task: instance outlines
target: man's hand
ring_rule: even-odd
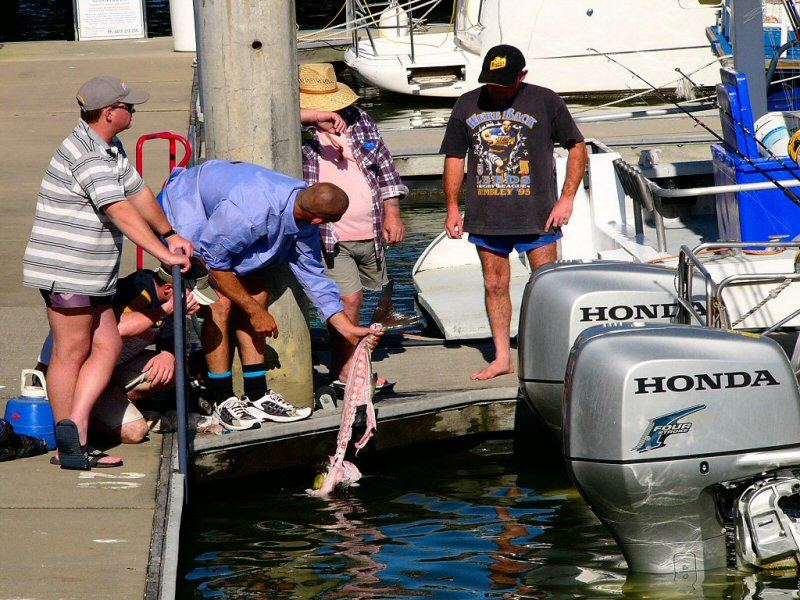
[[[178,253],[179,250],[182,250],[186,256],[191,257],[194,251],[193,244],[178,233],[171,235],[165,240],[169,249],[173,253]]]
[[[355,345],[359,343],[364,336],[368,336],[367,341],[367,346],[373,351],[377,346],[384,331],[373,332],[369,327],[353,326],[348,332],[343,334],[346,339]]]
[[[184,273],[188,272],[191,267],[190,255],[172,253],[172,252],[165,251],[161,256],[157,257],[162,262],[171,267],[177,265],[181,267],[181,272]]]
[[[399,201],[396,199],[387,199],[384,203],[384,208],[385,212],[382,230],[384,240],[388,245],[392,245],[402,242],[405,238],[406,231],[405,226],[400,216]]]
[[[556,229],[568,224],[570,218],[573,210],[573,199],[568,197],[562,196],[560,200],[556,203],[549,216],[545,226],[545,231],[549,231],[551,228]]]
[[[346,130],[347,126],[346,122],[337,112],[329,111],[322,111],[311,109],[301,109],[301,122],[306,125],[316,125],[321,131],[330,133],[341,134]]]
[[[200,304],[190,290],[186,290],[186,295],[185,314],[191,315],[197,313],[200,309],[202,305]]]
[[[445,228],[449,237],[452,239],[460,239],[463,232],[463,218],[459,209],[448,210],[445,224]]]
[[[249,315],[251,325],[256,334],[265,337],[270,337],[277,338],[279,333],[277,325],[271,314],[264,308],[258,305],[254,305],[254,310]]]
[[[379,337],[383,335],[383,331],[375,332],[367,327],[361,327],[353,324],[344,312],[339,312],[331,316],[328,321],[339,333],[353,345],[357,345],[364,336],[371,336],[367,343],[371,350],[378,345]]]
[[[173,381],[176,363],[174,355],[166,351],[162,351],[147,362],[143,369],[147,374],[147,380],[153,388],[154,387],[165,385]]]
[[[201,306],[192,293],[187,289],[185,292],[186,301],[185,306],[185,314],[191,315],[199,311]],[[160,306],[167,316],[172,315],[174,311],[174,293]]]

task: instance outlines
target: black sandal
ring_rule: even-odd
[[[105,462],[107,463],[100,462],[102,459],[110,455],[92,447],[87,447],[86,455],[88,459],[91,468],[111,468],[120,467],[124,464],[122,458],[117,462],[111,463]],[[50,464],[57,466],[61,464],[58,456],[55,455],[50,458]]]
[[[110,455],[89,445],[83,447],[91,468],[114,468],[123,466],[124,462],[121,458],[115,462],[99,462],[104,458],[110,457]]]
[[[110,463],[100,461],[110,455],[90,446],[80,444],[77,425],[69,419],[65,419],[56,424],[55,432],[59,456],[50,457],[50,463],[54,465],[60,465],[62,469],[73,470],[90,470],[94,468],[113,468],[123,466],[123,460]]]
[[[84,451],[80,443],[77,425],[71,420],[65,419],[58,422],[55,427],[55,435],[60,458],[58,463],[62,469],[71,470],[90,470],[91,467],[88,456]]]

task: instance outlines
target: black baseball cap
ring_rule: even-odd
[[[525,58],[521,51],[512,45],[500,44],[489,49],[485,57],[480,75],[478,79],[478,83],[493,84],[504,86],[509,86],[513,85],[520,74],[524,70],[526,63]]]

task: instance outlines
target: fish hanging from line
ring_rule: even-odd
[[[315,479],[314,486],[308,493],[319,496],[327,496],[339,485],[350,486],[362,477],[360,470],[351,462],[344,459],[352,435],[352,429],[357,411],[360,406],[365,406],[367,419],[366,430],[361,439],[355,443],[356,453],[367,444],[377,427],[374,406],[372,402],[375,386],[371,362],[371,352],[367,344],[369,336],[365,336],[358,344],[354,353],[344,393],[343,407],[340,427],[337,437],[336,453],[329,457],[329,463],[326,472],[321,474]],[[377,323],[370,327],[374,333],[381,331],[381,325]]]
[[[358,343],[354,353],[345,388],[342,414],[335,453],[329,457],[326,469],[315,478],[313,487],[306,492],[318,496],[327,496],[339,485],[348,486],[357,482],[362,476],[360,471],[352,462],[344,460],[352,435],[352,430],[358,408],[364,405],[367,419],[366,431],[360,440],[354,444],[356,453],[368,443],[377,428],[376,416],[373,402],[376,380],[372,370],[371,351],[367,344],[368,335]],[[421,321],[421,317],[414,315],[404,315],[394,310],[392,299],[394,281],[390,280],[384,289],[371,319],[371,328],[374,333],[416,325]]]

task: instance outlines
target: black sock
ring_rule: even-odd
[[[232,378],[232,373],[230,370],[224,373],[213,373],[210,371],[207,372],[207,387],[210,401],[217,405],[231,397],[234,396]]]
[[[257,400],[263,397],[267,393],[266,371],[264,363],[259,363],[250,365],[243,365],[243,380],[244,394],[251,400]]]

